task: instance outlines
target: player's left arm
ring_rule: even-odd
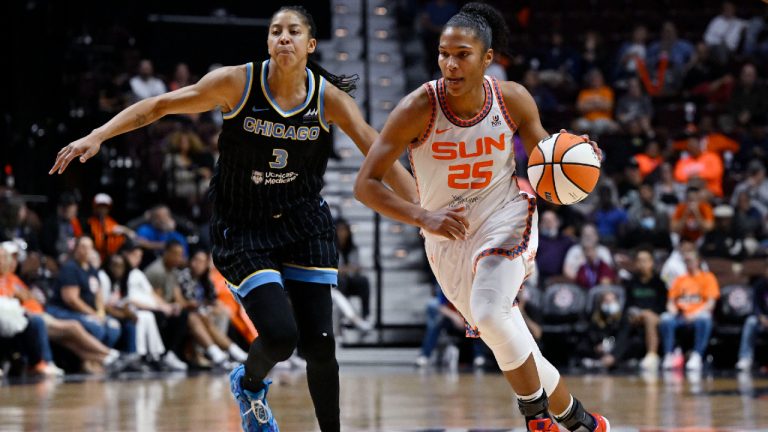
[[[352,139],[363,154],[367,155],[372,144],[378,136],[378,132],[365,121],[355,101],[347,94],[327,82],[325,94],[325,116],[329,124],[336,124]],[[419,201],[415,180],[407,170],[397,161],[383,179],[400,197],[412,203],[418,203]]]
[[[502,81],[500,85],[504,101],[511,118],[518,126],[518,132],[521,138],[526,151],[529,155],[539,142],[550,135],[542,126],[539,113],[538,108],[533,98],[525,87],[517,83],[509,81]],[[595,141],[589,141],[592,145],[597,155],[599,160],[602,160],[602,153]],[[560,129],[561,134],[567,131],[564,129]],[[588,141],[589,139],[588,135],[583,135]]]

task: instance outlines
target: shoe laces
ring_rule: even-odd
[[[262,399],[254,399],[250,401],[251,408],[243,414],[244,417],[252,413],[256,419],[259,424],[267,424],[270,420],[270,414],[268,409],[266,405]]]

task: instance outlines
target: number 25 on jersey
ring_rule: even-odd
[[[481,189],[491,184],[492,176],[493,159],[486,161],[482,161],[471,164],[462,164],[449,166],[448,186],[455,189]]]

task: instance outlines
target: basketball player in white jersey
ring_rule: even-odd
[[[505,49],[507,42],[507,29],[499,12],[486,4],[470,3],[448,21],[441,34],[438,61],[444,78],[427,83],[404,98],[392,113],[362,166],[355,185],[356,198],[387,217],[420,227],[425,237],[425,247],[430,264],[446,296],[466,318],[468,335],[482,338],[492,350],[501,369],[518,396],[518,404],[529,431],[559,431],[558,423],[567,430],[575,432],[610,431],[608,421],[600,415],[590,413],[569,393],[558,372],[541,354],[524,322],[515,300],[522,283],[533,267],[538,240],[536,198],[520,191],[516,179],[512,136],[519,133],[528,152],[548,135],[541,125],[536,105],[529,93],[518,83],[500,82],[483,74],[493,58],[494,49]],[[400,198],[382,184],[382,178],[408,145],[419,192],[420,206]]]

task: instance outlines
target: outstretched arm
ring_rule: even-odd
[[[381,133],[371,147],[357,177],[354,190],[356,198],[369,207],[387,217],[423,228],[425,231],[451,239],[466,238],[467,222],[458,210],[443,209],[432,212],[428,211],[413,203],[399,197],[383,185],[382,180],[408,144],[416,141],[426,128],[431,115],[431,106],[428,96],[423,88],[419,88],[403,99],[390,115]]]
[[[60,174],[64,171],[72,160],[79,156],[82,164],[98,152],[101,144],[106,140],[149,124],[169,114],[196,113],[208,111],[220,106],[226,112],[235,107],[240,98],[246,83],[246,66],[224,67],[211,72],[203,77],[198,83],[167,93],[140,101],[123,110],[104,125],[92,131],[89,135],[71,143],[60,150],[49,174],[56,172]]]
[[[329,83],[326,88],[325,99],[326,113],[328,121],[337,125],[351,138],[362,152],[367,155],[372,144],[378,136],[378,132],[364,120],[356,103],[349,95]],[[411,175],[400,163],[396,162],[383,178],[384,182],[389,185],[402,198],[412,203],[418,203],[418,197],[415,181]]]

